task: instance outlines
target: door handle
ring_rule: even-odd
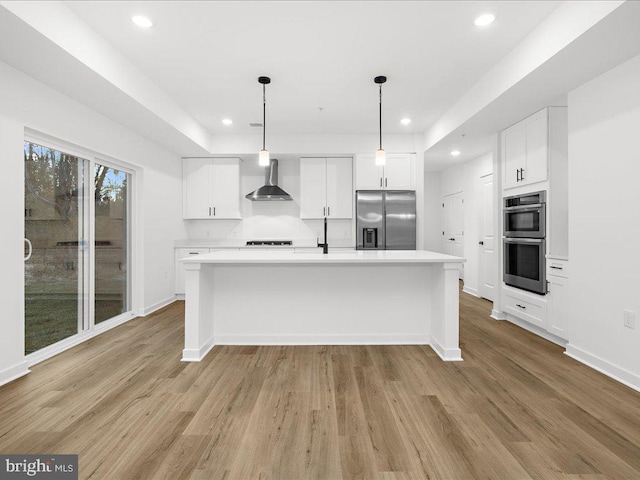
[[[477,242],[480,244],[478,245],[484,245],[484,242],[482,241]]]
[[[25,237],[24,240],[28,247],[28,253],[24,258],[25,263],[27,261],[31,258],[33,250],[31,241]]]

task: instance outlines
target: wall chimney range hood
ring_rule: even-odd
[[[292,199],[290,195],[278,186],[278,159],[270,159],[269,166],[265,167],[265,185],[250,193],[244,197],[252,201],[291,201]]]

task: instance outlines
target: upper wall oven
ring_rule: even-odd
[[[545,190],[533,193],[509,197],[504,198],[504,237],[515,238],[533,238],[540,239],[545,238],[546,212],[545,205],[546,195]]]

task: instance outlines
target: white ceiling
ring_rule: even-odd
[[[377,89],[372,77],[382,74],[390,78],[383,88],[384,131],[390,133],[422,133],[491,68],[561,3],[556,1],[464,1],[296,2],[129,1],[125,2],[64,2],[71,9],[213,134],[235,134],[256,133],[247,124],[261,121],[261,87],[256,80],[259,75],[269,75],[273,83],[267,87],[267,127],[272,133],[373,133],[377,131]],[[498,20],[491,26],[482,30],[473,25],[474,18],[484,12],[493,12]],[[151,30],[142,30],[131,23],[133,14],[145,14],[156,23]],[[412,124],[405,128],[398,122],[404,115],[413,119]],[[226,117],[234,119],[234,126],[224,127],[220,121]]]

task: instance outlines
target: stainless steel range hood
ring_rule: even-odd
[[[269,167],[265,167],[265,185],[250,193],[244,197],[252,201],[291,201],[292,199],[290,195],[278,186],[278,159],[271,159]]]

